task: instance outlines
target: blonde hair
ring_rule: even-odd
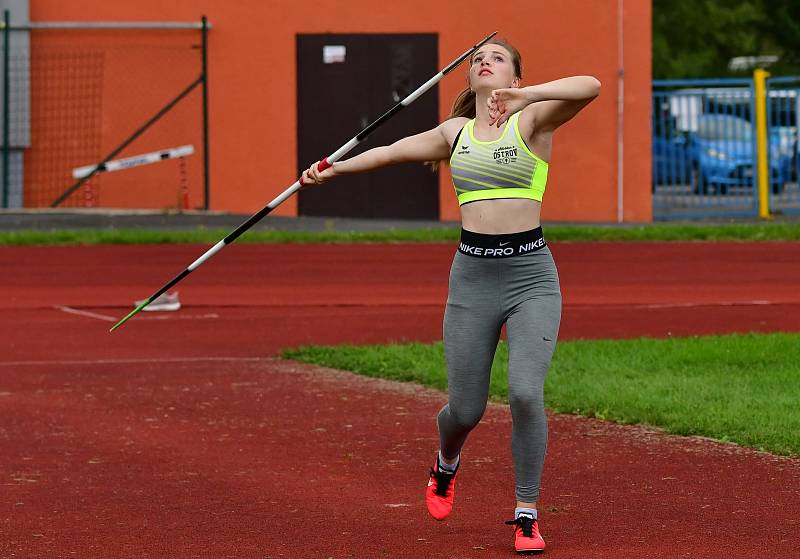
[[[449,115],[446,120],[458,117],[476,118],[476,94],[468,84],[467,87],[459,93],[453,104]],[[522,80],[522,63],[521,56],[518,50],[506,40],[502,39],[495,39],[488,44],[495,44],[504,48],[510,53],[514,66],[516,77]],[[433,173],[439,168],[440,161],[430,161],[425,163],[430,165]],[[472,57],[469,62],[472,63]]]

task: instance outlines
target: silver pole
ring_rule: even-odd
[[[117,29],[158,30],[202,29],[202,23],[189,22],[87,22],[73,21],[75,22],[31,22],[21,25],[10,25],[8,30],[15,31],[46,30],[50,29],[57,30],[71,30],[104,29],[112,30]],[[0,29],[5,28],[5,24],[0,21]],[[209,29],[212,26],[208,24]]]

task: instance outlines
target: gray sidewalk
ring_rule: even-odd
[[[159,211],[116,210],[99,209],[95,210],[70,210],[0,211],[0,231],[29,230],[106,229],[137,229],[186,230],[201,228],[232,230],[245,221],[252,215],[191,211],[179,213],[167,213]],[[253,230],[306,231],[381,231],[389,229],[451,228],[459,228],[461,223],[429,220],[368,219],[301,216],[297,217],[268,216],[253,226]]]

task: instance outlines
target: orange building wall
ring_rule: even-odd
[[[616,221],[618,209],[617,136],[618,49],[617,0],[561,0],[548,2],[510,1],[492,6],[477,0],[438,3],[408,0],[401,5],[364,0],[303,2],[250,0],[227,2],[216,0],[140,0],[128,4],[95,0],[31,0],[31,21],[190,21],[206,13],[213,27],[209,37],[211,201],[212,210],[252,213],[294,182],[297,167],[295,34],[300,33],[438,33],[440,68],[493,29],[517,46],[523,55],[524,85],[576,74],[592,74],[604,83],[601,96],[556,134],[543,215],[547,221]],[[625,88],[624,154],[624,221],[649,222],[652,218],[650,191],[650,152],[651,6],[649,0],[624,0]],[[465,85],[465,65],[441,81],[439,89],[441,118],[445,117],[456,94]],[[441,219],[458,220],[458,208],[446,170],[440,180]],[[272,213],[276,215],[296,215],[298,207],[293,196]],[[336,84],[320,84],[320,92]]]

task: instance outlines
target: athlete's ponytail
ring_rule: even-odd
[[[450,113],[447,119],[458,117],[476,118],[476,94],[467,86],[457,97],[454,102]]]

